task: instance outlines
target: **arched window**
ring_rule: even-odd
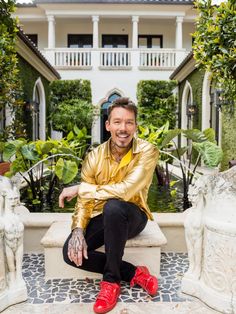
[[[219,143],[219,124],[220,126],[219,120],[220,114],[219,109],[216,104],[216,87],[214,83],[214,82],[211,83],[210,92],[210,127],[214,129],[215,131],[215,138],[218,145]]]
[[[193,117],[191,109],[193,108],[192,97],[190,88],[188,89],[187,98],[186,106],[187,124],[187,129],[192,129],[193,127]],[[187,139],[187,146],[189,147],[187,153],[187,154],[188,159],[190,155],[191,155],[192,147],[192,141],[189,139]]]
[[[182,95],[181,108],[181,128],[184,129],[191,129],[193,126],[193,111],[192,113],[193,105],[193,97],[191,84],[187,81],[186,80],[184,87]],[[188,142],[185,137],[182,134],[181,139],[181,146],[185,146],[189,144],[189,140]]]
[[[35,83],[33,93],[33,99],[32,126],[32,136],[33,140],[42,139],[40,140],[45,140],[46,138],[46,99],[45,95],[44,86],[40,77],[39,77]]]
[[[38,88],[38,87],[36,84],[35,91],[35,95],[33,103],[32,117],[33,135],[32,133],[33,140],[38,140],[40,137],[40,132],[39,134],[40,127],[39,114],[40,96]]]
[[[187,107],[187,129],[192,129],[193,127],[193,115],[191,113],[191,108],[193,108],[192,99],[191,92],[189,88],[188,92],[187,97],[186,109]]]
[[[104,102],[101,106],[101,143],[109,139],[110,135],[110,133],[106,131],[105,124],[106,119],[107,121],[108,115],[108,109],[112,102],[122,96],[118,93],[116,92],[114,93],[113,93],[109,96],[107,101]]]

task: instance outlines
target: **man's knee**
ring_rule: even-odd
[[[124,202],[118,199],[109,199],[105,204],[103,210],[103,215],[106,217],[118,217],[123,215],[125,211],[124,210]]]

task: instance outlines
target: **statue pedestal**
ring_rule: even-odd
[[[2,311],[11,305],[13,305],[27,300],[27,290],[26,285],[24,282],[23,284],[15,287],[9,288],[8,287],[4,290],[0,292],[0,312]]]
[[[232,314],[236,314],[236,190],[236,167],[234,167],[223,173],[213,176],[209,180],[207,190],[204,196],[204,202],[201,202],[201,208],[197,208],[199,202],[194,202],[193,207],[189,209],[188,223],[189,223],[193,211],[201,213],[201,225],[199,229],[201,232],[201,251],[195,247],[195,243],[189,241],[188,250],[191,257],[195,254],[201,252],[201,257],[199,261],[199,271],[195,273],[192,269],[196,269],[194,263],[194,259],[190,260],[190,269],[184,276],[182,280],[182,292],[194,296],[198,298],[209,306],[223,313]],[[192,236],[191,233],[186,233],[186,237]],[[191,226],[188,224],[188,232]],[[193,234],[195,232],[192,228]]]
[[[204,230],[204,246],[203,253],[202,270],[200,278],[195,278],[188,274],[182,279],[182,292],[197,297],[211,307],[224,313],[230,314],[236,313],[236,232],[232,233],[222,229],[222,228],[212,221],[207,221]],[[228,229],[230,231],[230,225]]]

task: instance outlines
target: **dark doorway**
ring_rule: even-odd
[[[158,49],[163,47],[163,36],[161,35],[139,35],[138,38],[138,44],[139,48],[154,48]]]
[[[217,96],[216,89],[213,83],[210,90],[210,127],[214,129],[215,131],[215,139],[217,143],[218,145],[219,143],[219,109],[216,104],[217,102],[216,98]]]
[[[102,47],[105,48],[128,48],[128,35],[114,35],[110,34],[112,35],[102,35]]]
[[[121,95],[117,93],[114,93],[110,95],[107,101],[102,104],[101,109],[101,143],[102,143],[108,140],[110,136],[110,132],[107,131],[105,127],[105,122],[107,121],[108,117],[108,109],[110,105],[111,105],[114,100],[120,97],[121,97]]]
[[[93,42],[93,35],[91,34],[68,34],[68,48],[92,48]]]

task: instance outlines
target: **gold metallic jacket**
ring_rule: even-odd
[[[147,196],[149,187],[152,181],[153,173],[158,160],[158,151],[153,145],[148,142],[138,138],[134,138],[131,150],[122,158],[119,164],[112,156],[110,150],[110,140],[100,145],[91,151],[86,157],[82,166],[81,177],[82,181],[78,188],[78,196],[77,201],[72,219],[72,229],[79,227],[85,229],[88,224],[90,219],[101,213],[105,202],[109,199],[114,198],[120,199],[134,203],[144,210],[150,220],[154,220],[147,203]]]

